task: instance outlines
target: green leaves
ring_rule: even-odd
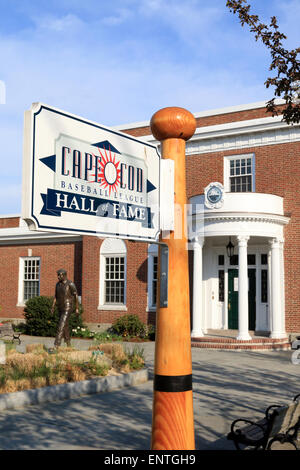
[[[112,326],[113,331],[114,331],[120,335],[125,336],[145,336],[146,332],[146,324],[142,323],[137,315],[124,315],[114,322]]]
[[[32,336],[55,337],[58,325],[59,315],[56,307],[53,314],[51,314],[51,309],[53,298],[45,296],[39,296],[30,299],[26,302],[24,310],[24,315],[26,322],[25,331],[24,333]],[[74,312],[70,315],[69,323],[70,331],[78,327],[83,328],[82,315],[83,310],[81,305],[80,305],[78,317]]]

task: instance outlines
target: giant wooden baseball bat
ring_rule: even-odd
[[[186,203],[185,142],[195,133],[196,123],[194,116],[188,111],[182,108],[171,107],[162,109],[155,113],[151,120],[151,130],[153,135],[162,145],[162,158],[174,159],[175,180],[174,184],[175,224],[174,229],[167,238],[160,237],[160,242],[168,246],[168,298],[167,307],[160,306],[160,281],[158,281],[155,356],[152,436],[151,449],[156,450],[195,450],[192,385],[192,371],[189,292],[188,263],[188,256],[186,232],[186,220],[184,213]],[[158,274],[160,271],[160,255],[159,257]]]

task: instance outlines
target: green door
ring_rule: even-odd
[[[254,269],[248,269],[249,287],[248,298],[249,320],[249,330],[255,330],[256,307],[256,270]]]
[[[228,329],[238,329],[238,269],[229,269],[228,272]],[[249,288],[248,297],[249,321],[249,330],[255,330],[256,304],[256,269],[248,269]]]
[[[229,269],[228,272],[228,329],[238,329],[238,269]]]

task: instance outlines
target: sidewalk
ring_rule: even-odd
[[[150,448],[152,414],[154,343],[139,343],[144,352],[150,375],[150,381],[139,386],[107,393],[103,393],[16,410],[8,410],[0,413],[0,449],[61,449],[146,450]],[[233,449],[233,443],[226,440],[226,435],[229,431],[231,422],[239,417],[254,419],[261,417],[266,407],[272,404],[285,403],[300,391],[299,379],[300,365],[291,364],[291,351],[261,352],[206,350],[192,348],[193,366],[193,389],[196,450],[218,450]],[[48,346],[53,346],[53,339],[43,338],[22,337],[22,343],[44,342]],[[87,350],[90,340],[73,340],[75,346]],[[126,347],[136,346],[137,343],[130,343]]]
[[[16,343],[17,350],[24,352],[26,348],[26,345],[31,344],[44,344],[48,348],[54,348],[54,343],[55,337],[42,337],[34,336],[20,335],[21,342],[21,346]],[[91,344],[93,344],[93,340],[86,339],[71,338],[71,345],[77,349],[83,350],[88,349]],[[65,346],[64,340],[60,345]]]

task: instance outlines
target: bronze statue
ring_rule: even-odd
[[[59,347],[63,338],[68,347],[70,344],[70,339],[69,320],[70,316],[74,309],[74,299],[75,301],[75,311],[78,316],[79,312],[79,306],[77,290],[75,284],[71,281],[67,279],[67,272],[63,269],[59,269],[57,272],[58,280],[55,291],[55,295],[51,310],[52,315],[56,304],[58,309],[59,315],[59,322],[58,326],[55,340],[54,345],[57,349]]]

